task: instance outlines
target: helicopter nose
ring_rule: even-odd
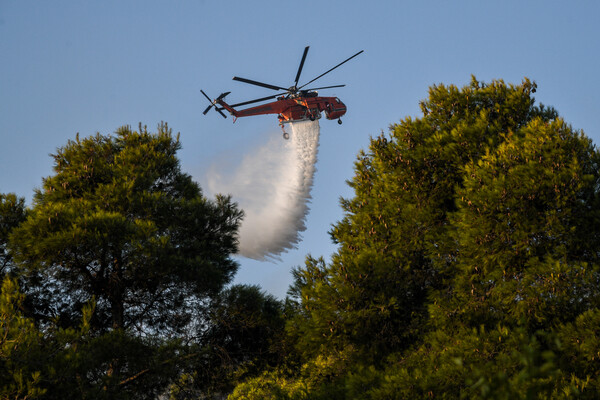
[[[330,119],[337,119],[344,115],[346,113],[347,109],[347,108],[343,102],[336,98],[333,102],[329,103],[329,109],[327,114],[327,118]]]

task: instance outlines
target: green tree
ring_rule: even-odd
[[[457,210],[450,218],[457,257],[451,265],[446,286],[430,295],[430,323],[437,329],[425,336],[424,345],[410,357],[416,362],[427,353],[439,358],[445,352],[461,359],[462,368],[454,371],[454,380],[442,391],[499,398],[546,398],[573,393],[576,382],[565,377],[576,377],[577,370],[556,338],[563,329],[563,324],[569,324],[600,305],[598,254],[599,245],[597,227],[600,220],[598,210],[598,191],[600,180],[600,156],[589,139],[560,120],[548,121],[537,118],[507,137],[503,143],[477,160],[465,164],[463,182],[456,192]],[[479,352],[457,351],[457,341],[471,336]],[[441,373],[438,379],[431,379],[427,389],[440,393],[440,380],[448,380]],[[469,389],[469,380],[478,375],[479,385]],[[583,381],[593,375],[578,375]],[[435,335],[440,341],[430,340]],[[523,338],[515,342],[515,336]]]
[[[263,292],[257,286],[235,285],[225,290],[218,296],[213,299],[208,311],[207,328],[200,333],[201,337],[195,350],[202,356],[195,357],[189,368],[171,388],[172,399],[193,399],[205,396],[219,396],[230,392],[238,381],[252,377],[281,362],[284,350],[281,346],[284,327],[283,304],[274,297]]]
[[[589,139],[572,129],[559,119],[550,123],[537,119],[516,133],[497,148],[477,161],[469,162],[465,167],[465,176],[462,187],[457,191],[458,211],[452,215],[457,251],[460,256],[453,265],[452,294],[437,295],[431,309],[434,320],[444,326],[454,319],[466,325],[493,327],[500,323],[512,326],[526,323],[530,332],[564,322],[597,305],[600,298],[596,287],[597,273],[597,253],[600,243],[596,227],[599,219],[597,187],[600,182],[598,168],[599,156]]]
[[[193,326],[204,323],[206,305],[231,279],[238,265],[230,256],[237,251],[236,233],[242,214],[228,197],[217,196],[215,200],[207,199],[190,176],[181,172],[176,153],[181,147],[166,124],[160,124],[155,135],[140,125],[139,133],[122,126],[113,137],[98,135],[69,142],[54,154],[54,175],[44,179],[42,188],[35,193],[33,204],[26,219],[10,234],[10,245],[27,298],[28,311],[43,329],[51,329],[55,323],[64,328],[80,325],[83,306],[93,299],[96,305],[90,324],[90,339],[80,346],[73,373],[80,392],[71,395],[80,398],[86,393],[93,398],[152,398],[176,375],[183,352],[176,338],[183,338]]]
[[[575,360],[572,351],[589,361],[598,358],[598,341],[594,339],[599,301],[599,221],[600,156],[588,138],[562,121],[555,110],[534,103],[535,84],[526,79],[519,85],[508,85],[499,80],[486,85],[473,79],[464,89],[441,85],[431,87],[428,98],[421,103],[422,117],[405,119],[390,127],[390,133],[372,139],[368,150],[359,154],[351,184],[355,197],[341,200],[345,217],[331,229],[331,235],[338,248],[330,263],[309,257],[304,267],[294,270],[296,281],[291,290],[296,309],[286,328],[303,361],[300,367],[266,374],[236,388],[237,398],[253,398],[252,393],[269,393],[286,398],[537,398],[579,396],[597,397],[597,363]]]
[[[261,291],[258,286],[236,285],[221,293],[213,302],[210,308],[209,317],[209,329],[204,333],[202,342],[215,350],[215,354],[222,364],[221,369],[231,374],[253,374],[256,370],[277,364],[282,350],[279,346],[284,327],[283,306],[276,298]]]
[[[15,280],[7,277],[3,281],[0,296],[0,398],[7,399],[15,399],[38,398],[46,392],[41,384],[41,373],[40,366],[36,359],[42,356],[42,335],[35,326],[33,321],[23,316],[20,309],[23,301],[23,296],[19,291],[18,285]]]
[[[351,343],[376,361],[393,351],[405,349],[421,336],[428,317],[428,297],[431,290],[443,284],[456,259],[456,247],[451,234],[454,229],[448,218],[457,209],[456,192],[464,177],[464,167],[469,161],[477,160],[504,141],[507,136],[539,116],[546,122],[555,117],[555,111],[534,106],[535,84],[527,80],[518,86],[508,86],[499,80],[487,85],[473,79],[470,85],[460,90],[453,86],[435,86],[430,89],[429,98],[421,103],[423,117],[418,119],[407,118],[390,129],[390,136],[382,135],[371,140],[368,152],[361,152],[355,165],[355,176],[349,183],[355,192],[354,198],[341,200],[345,216],[331,231],[332,239],[340,246],[330,265],[309,258],[306,267],[298,272],[302,306],[310,313],[303,341],[330,347],[333,342],[342,348]],[[309,345],[316,352],[320,347]]]
[[[25,219],[25,202],[23,198],[19,198],[14,194],[0,194],[0,276],[2,276],[8,272],[12,266],[12,257],[9,253],[7,245],[10,232]]]

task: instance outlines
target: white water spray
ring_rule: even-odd
[[[244,211],[245,215],[239,231],[240,247],[239,251],[242,256],[258,260],[276,260],[282,252],[295,248],[302,238],[301,233],[306,229],[305,220],[309,210],[310,192],[313,182],[320,130],[318,121],[302,121],[286,125],[291,129],[290,140],[284,140],[279,136],[273,139],[253,153],[246,156],[232,176],[225,176],[213,170],[209,176],[208,189],[214,193],[229,193]]]

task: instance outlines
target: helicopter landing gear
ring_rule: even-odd
[[[310,114],[309,117],[310,121],[315,121],[316,118],[315,117],[313,114]]]
[[[337,121],[340,126],[342,124],[342,120],[341,119],[337,119],[339,120]]]
[[[286,140],[288,140],[290,136],[289,137],[289,133],[285,132],[283,132],[283,138]]]

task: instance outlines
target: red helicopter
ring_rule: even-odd
[[[309,120],[313,121],[322,117],[320,112],[325,112],[326,118],[332,120],[337,119],[339,124],[343,123],[340,118],[346,113],[347,109],[344,103],[338,97],[320,97],[316,90],[342,87],[346,85],[338,85],[306,89],[304,87],[320,78],[362,53],[362,50],[320,75],[303,85],[298,87],[300,77],[309,48],[307,45],[304,51],[295,79],[293,86],[287,88],[238,77],[232,78],[234,80],[278,91],[285,91],[281,93],[261,98],[230,105],[223,100],[230,92],[223,93],[213,100],[201,90],[202,94],[212,103],[202,113],[206,115],[212,107],[226,119],[226,115],[222,111],[227,110],[235,120],[240,117],[268,114],[277,114],[284,138],[288,140],[289,136],[285,131],[283,123]],[[234,109],[237,107],[273,99],[277,97],[276,101],[241,110]]]

